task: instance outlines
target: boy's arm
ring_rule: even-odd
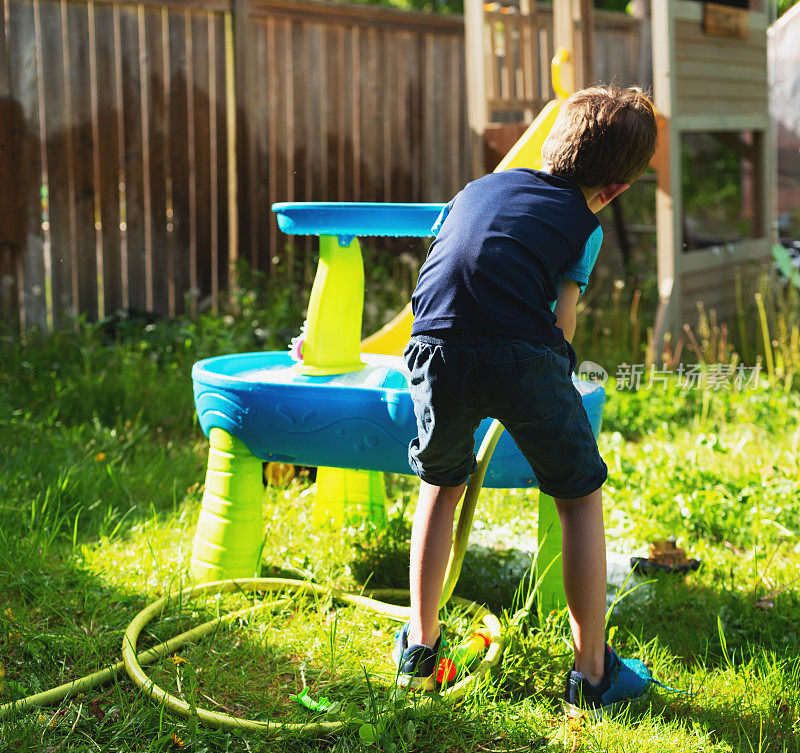
[[[558,281],[557,297],[554,310],[557,320],[557,324],[562,330],[565,338],[569,343],[573,339],[576,327],[576,312],[578,295],[583,292],[587,284],[601,247],[603,237],[602,228],[598,225],[587,240],[578,261],[565,270]]]
[[[554,312],[557,320],[556,325],[562,329],[565,339],[570,343],[574,336],[576,328],[576,316],[577,302],[580,291],[580,286],[576,281],[569,279],[563,279],[559,281],[556,302]]]

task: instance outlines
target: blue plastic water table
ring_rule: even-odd
[[[416,435],[416,423],[407,380],[408,373],[402,359],[396,356],[362,354],[367,366],[358,371],[323,377],[304,376],[298,373],[291,356],[283,351],[221,356],[198,362],[192,370],[196,406],[202,430],[208,435],[212,428],[220,428],[241,440],[253,455],[263,460],[306,465],[348,468],[409,474],[408,444]],[[537,484],[531,468],[508,433],[504,432],[493,454],[484,483],[487,487],[504,488],[532,487]],[[599,433],[605,396],[603,388],[589,381],[575,380],[595,434]],[[491,420],[485,419],[475,434],[477,446],[489,428]]]
[[[428,236],[444,204],[315,203],[275,203],[279,226],[289,234],[320,235],[320,261],[310,298],[301,363],[296,363],[287,351],[219,356],[196,363],[192,373],[196,405],[202,429],[209,436],[211,444],[202,509],[193,545],[192,572],[200,579],[249,576],[256,568],[262,539],[260,500],[261,461],[279,461],[308,465],[410,474],[406,448],[417,432],[405,367],[401,357],[360,353],[360,341],[364,283],[363,264],[357,236]],[[531,487],[537,485],[532,470],[508,434],[504,433],[494,451],[484,483],[491,487]],[[558,522],[552,502],[540,506],[539,525],[540,561],[548,564],[560,554]],[[596,436],[600,430],[605,394],[602,386],[574,379]],[[541,585],[555,595],[561,587],[557,568],[546,574],[558,583]],[[491,424],[487,418],[474,435],[479,443]],[[553,603],[563,603],[563,592]]]

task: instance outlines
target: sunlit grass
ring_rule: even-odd
[[[393,668],[388,657],[397,624],[387,618],[325,599],[298,601],[239,620],[148,670],[166,689],[203,706],[250,718],[311,721],[319,717],[288,698],[306,685],[314,697],[354,707],[378,732],[373,748],[388,751],[798,751],[800,747],[800,505],[800,398],[796,392],[760,388],[749,392],[690,393],[673,387],[630,394],[610,392],[600,446],[610,473],[605,495],[609,549],[623,556],[639,551],[651,537],[671,534],[704,565],[686,578],[660,577],[619,602],[609,620],[610,638],[621,654],[645,660],[660,681],[684,694],[655,688],[649,701],[599,725],[566,721],[558,706],[564,675],[571,660],[566,613],[524,619],[510,640],[501,669],[455,707],[436,705],[424,713],[395,715],[388,700]],[[191,541],[201,501],[206,444],[193,419],[188,371],[200,345],[166,353],[153,331],[146,342],[108,344],[82,333],[4,350],[0,365],[0,653],[0,704],[86,674],[118,659],[125,627],[147,603],[187,586]],[[0,721],[0,748],[15,751],[164,751],[365,750],[355,728],[316,741],[297,737],[279,742],[210,729],[163,711],[121,677],[115,683],[50,709]],[[318,527],[313,521],[314,483],[302,475],[285,488],[265,488],[262,575],[302,578],[345,589],[407,586],[408,539],[418,483],[411,477],[387,478],[390,526],[382,533],[365,526],[339,530]],[[538,494],[530,490],[486,490],[478,506],[474,537],[481,546],[469,553],[456,593],[489,604],[508,625],[520,603],[513,597],[535,546]],[[141,635],[142,646],[152,645],[253,597],[227,597],[174,604]],[[448,634],[454,642],[470,630],[461,614],[445,614]]]

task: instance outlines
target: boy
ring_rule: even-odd
[[[419,432],[409,448],[410,464],[421,480],[419,500],[413,523],[410,560],[411,619],[398,634],[393,656],[403,684],[432,690],[435,657],[440,645],[438,606],[451,543],[454,512],[476,463],[473,434],[486,415],[499,419],[532,466],[542,491],[554,497],[562,527],[562,568],[574,644],[575,664],[567,677],[565,702],[598,713],[612,704],[643,694],[648,683],[633,669],[637,662],[621,660],[605,642],[606,562],[601,490],[607,474],[580,398],[571,381],[576,359],[570,344],[575,331],[577,297],[584,289],[600,248],[602,232],[595,214],[641,175],[654,153],[657,129],[653,106],[639,88],[596,87],[577,92],[566,100],[542,149],[543,171],[520,168],[489,174],[467,185],[448,205],[433,228],[439,232],[421,269],[412,302],[415,321],[405,354]]]

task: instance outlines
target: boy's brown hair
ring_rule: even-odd
[[[564,101],[551,131],[542,148],[543,161],[549,164],[554,174],[570,179],[582,187],[599,188],[616,183],[631,183],[643,173],[655,151],[657,132],[655,112],[652,104],[642,89],[633,87],[624,90],[613,86],[596,86],[576,92]]]

